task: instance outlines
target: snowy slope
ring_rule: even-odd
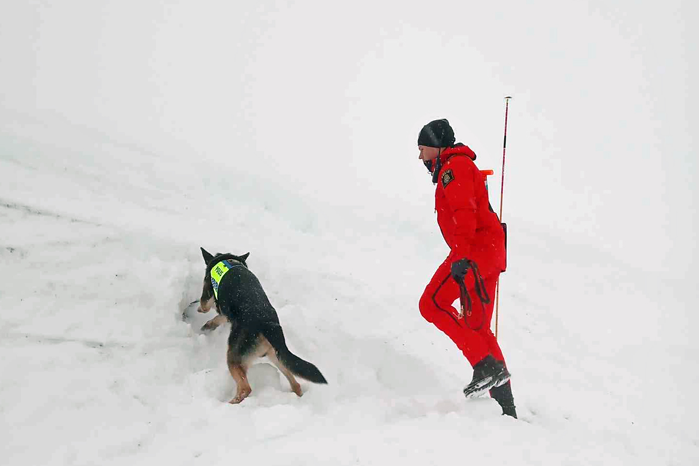
[[[344,3],[310,0],[293,2],[72,0],[68,2],[0,2],[0,462],[4,465],[231,464],[238,461],[280,465],[365,464],[698,465],[698,3],[685,0],[658,3],[543,0],[508,2],[358,0]],[[449,118],[458,138],[477,152],[479,168],[495,168],[490,200],[497,205],[503,132],[502,96],[511,94],[504,216],[509,226],[509,269],[502,277],[499,337],[511,370],[519,420],[504,418],[493,400],[464,401],[461,391],[472,370],[448,339],[420,317],[418,298],[447,251],[434,220],[433,188],[414,148],[419,128],[433,118]],[[302,384],[305,395],[298,399],[273,367],[263,361],[249,373],[254,394],[238,407],[227,404],[235,388],[225,365],[226,326],[207,336],[198,331],[207,318],[187,306],[199,297],[203,270],[199,248],[251,254],[249,261],[278,312],[291,350],[320,367],[330,385]]]
[[[500,338],[512,369],[520,421],[502,417],[496,403],[488,399],[465,402],[460,389],[472,376],[467,363],[444,336],[422,320],[416,304],[423,287],[446,251],[433,227],[429,193],[421,210],[405,202],[392,211],[379,204],[334,209],[225,167],[201,175],[200,160],[148,154],[66,125],[59,127],[26,120],[2,130],[0,209],[2,216],[0,320],[2,442],[0,454],[8,465],[51,464],[229,464],[237,460],[269,464],[450,464],[460,458],[519,464],[694,464],[697,460],[697,354],[696,325],[669,283],[626,267],[592,246],[568,244],[551,233],[517,221],[511,222],[510,269],[503,277]],[[226,327],[206,336],[197,331],[206,318],[188,311],[185,322],[180,314],[199,294],[203,268],[198,246],[220,251],[251,252],[250,263],[277,309],[292,350],[318,365],[330,382],[327,387],[304,383],[305,396],[298,400],[271,365],[262,362],[251,369],[252,396],[239,406],[227,405],[235,388],[225,366]]]

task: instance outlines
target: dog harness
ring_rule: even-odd
[[[228,260],[223,260],[212,267],[211,272],[211,281],[213,288],[215,297],[218,301],[218,289],[220,285],[221,281],[226,273],[233,268],[236,267],[242,266],[241,264],[237,264]]]

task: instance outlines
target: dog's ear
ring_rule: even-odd
[[[200,247],[205,264],[207,264],[212,260],[214,256],[213,256],[203,248]]]
[[[245,262],[249,256],[250,254],[249,252],[240,257],[240,260],[243,262]]]

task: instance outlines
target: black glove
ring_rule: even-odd
[[[468,259],[464,258],[452,263],[451,268],[451,274],[454,279],[459,282],[463,281],[464,278],[468,272],[471,267],[471,263]]]

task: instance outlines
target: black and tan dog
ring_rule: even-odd
[[[258,279],[248,268],[246,263],[249,253],[242,256],[218,253],[215,257],[200,247],[207,267],[198,312],[207,313],[215,304],[218,315],[204,325],[202,330],[212,330],[228,320],[232,324],[228,342],[227,361],[229,370],[237,385],[237,394],[229,403],[237,404],[244,400],[252,391],[247,378],[247,370],[256,358],[267,356],[289,381],[292,390],[297,396],[302,396],[301,388],[294,375],[315,383],[326,384],[326,379],[315,366],[291,353],[287,347],[284,336],[276,311],[270,303]]]

